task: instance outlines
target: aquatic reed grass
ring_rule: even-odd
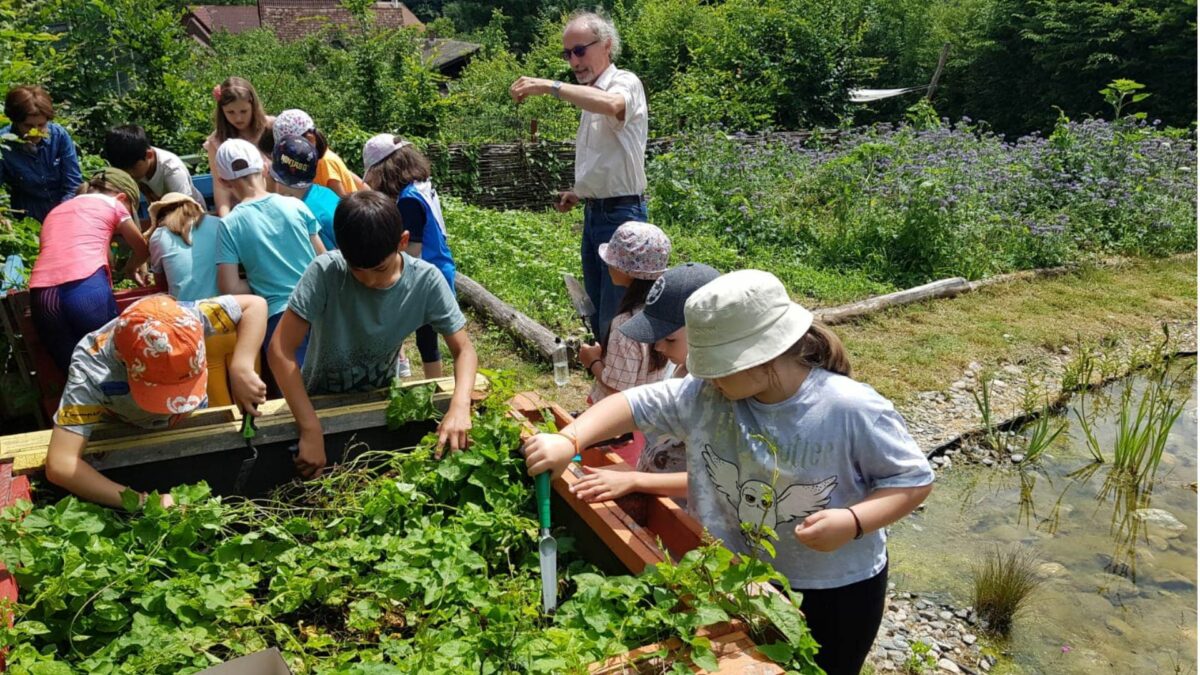
[[[1031,595],[1042,582],[1036,574],[1036,558],[1028,550],[1014,547],[1003,552],[998,546],[972,568],[973,589],[973,603],[976,613],[984,620],[987,630],[999,636],[1008,636],[1011,632],[1014,617],[1027,603]]]

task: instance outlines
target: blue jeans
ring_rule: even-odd
[[[628,221],[647,221],[646,203],[641,203],[622,205],[604,210],[595,202],[584,207],[584,228],[581,245],[581,257],[584,289],[598,312],[591,317],[592,330],[598,340],[603,340],[623,296],[625,289],[614,285],[608,271],[608,267],[599,257],[599,246],[609,241],[618,227]]]

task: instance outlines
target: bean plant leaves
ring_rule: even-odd
[[[69,498],[53,504],[11,507],[0,520],[0,559],[11,563],[22,592],[12,628],[0,625],[0,648],[6,647],[9,673],[189,673],[271,646],[279,647],[295,673],[585,672],[588,664],[675,636],[691,647],[690,662],[709,669],[718,666],[708,638],[696,636],[699,628],[737,616],[746,620],[765,644],[769,627],[786,638],[790,652],[775,647],[788,668],[808,673],[814,646],[795,607],[782,598],[763,600],[746,593],[746,584],[779,577],[765,562],[737,558],[717,543],[707,544],[674,563],[655,565],[639,577],[605,576],[575,556],[572,537],[560,533],[560,609],[551,617],[542,616],[533,490],[518,452],[521,427],[497,405],[476,414],[469,450],[434,463],[430,436],[415,449],[368,453],[316,481],[283,488],[266,501],[214,498],[205,484],[179,486],[172,492],[177,507],[164,510],[154,494],[138,505],[135,493],[120,511]],[[388,418],[400,425],[430,416],[432,387],[392,397]]]

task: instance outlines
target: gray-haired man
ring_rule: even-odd
[[[555,208],[567,212],[581,200],[585,202],[584,228],[581,252],[585,288],[598,312],[592,319],[592,329],[603,340],[623,294],[623,289],[614,285],[598,252],[599,246],[608,241],[619,226],[628,221],[646,221],[644,157],[648,130],[648,110],[644,89],[636,74],[616,68],[612,61],[620,54],[620,38],[610,20],[592,12],[575,12],[569,19],[563,31],[563,56],[569,62],[578,84],[521,76],[510,88],[511,97],[518,103],[531,95],[549,95],[564,100],[581,109],[581,118],[576,140],[575,181],[573,190],[560,193]]]

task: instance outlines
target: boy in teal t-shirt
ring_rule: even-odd
[[[237,198],[238,203],[222,221],[218,253],[218,285],[222,293],[253,293],[267,300],[269,320],[264,348],[269,342],[287,304],[288,298],[310,262],[325,249],[318,235],[320,226],[313,214],[299,199],[266,192],[262,155],[255,146],[244,140],[232,139],[222,143],[217,152],[216,160],[220,182]],[[246,280],[239,279],[238,264],[245,268]],[[303,346],[299,358],[303,360]]]
[[[326,461],[320,423],[308,395],[387,387],[398,352],[407,336],[423,325],[430,325],[445,339],[454,361],[455,392],[438,430],[439,449],[448,443],[452,450],[464,449],[471,418],[470,403],[477,367],[477,356],[465,329],[466,321],[443,275],[437,268],[404,252],[409,240],[395,202],[377,191],[358,191],[341,200],[335,214],[335,229],[340,249],[318,257],[297,284],[267,352],[270,366],[301,433],[296,465],[306,477],[317,474]],[[308,334],[310,341],[302,368],[293,356]]]

